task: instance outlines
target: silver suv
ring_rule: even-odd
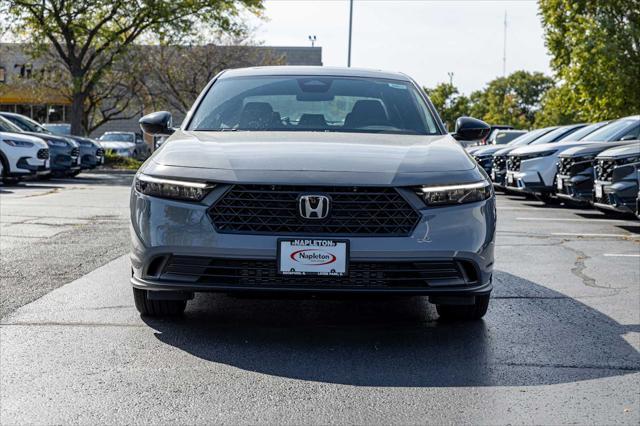
[[[146,315],[172,315],[181,313],[194,292],[372,293],[429,296],[442,318],[477,319],[486,313],[492,286],[496,208],[494,193],[487,175],[446,130],[428,98],[414,81],[402,74],[326,67],[269,67],[231,70],[221,73],[205,88],[179,129],[172,128],[169,112],[152,113],[140,119],[142,130],[153,135],[172,135],[138,171],[131,194],[133,295],[139,312]],[[475,141],[487,135],[488,125],[478,120],[464,117],[457,120],[455,138]]]

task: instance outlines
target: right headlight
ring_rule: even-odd
[[[176,180],[152,177],[139,172],[135,177],[135,189],[139,192],[143,194],[156,197],[165,198],[188,201],[200,201],[216,186],[207,183],[199,182]]]
[[[482,201],[491,197],[493,193],[493,189],[491,183],[485,181],[475,182],[476,183],[435,186],[424,186],[420,187],[418,193],[423,199],[428,206],[452,205]]]

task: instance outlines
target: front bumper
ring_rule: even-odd
[[[636,209],[638,189],[638,183],[635,181],[623,181],[612,183],[608,182],[596,181],[594,185],[600,187],[600,190],[596,189],[596,192],[601,193],[602,196],[594,195],[593,201],[593,205],[598,208],[625,214],[632,213],[636,214]]]
[[[506,188],[513,191],[531,194],[551,194],[555,192],[555,187],[546,185],[541,175],[536,171],[526,171],[524,172],[508,171],[506,173]]]
[[[373,237],[317,234],[313,238],[349,240],[349,254],[350,264],[448,261],[471,266],[469,276],[473,275],[473,279],[408,287],[344,283],[300,278],[282,283],[280,279],[247,279],[204,283],[196,277],[175,276],[165,270],[168,260],[177,257],[188,257],[192,259],[209,259],[224,264],[225,259],[231,264],[241,261],[269,263],[271,269],[263,273],[275,276],[278,240],[283,235],[262,235],[217,233],[207,210],[226,189],[222,187],[216,189],[200,203],[179,202],[142,195],[133,190],[131,197],[132,285],[137,288],[158,291],[206,292],[261,291],[282,292],[389,293],[411,295],[474,296],[491,292],[491,278],[493,270],[496,214],[494,197],[481,202],[464,205],[420,210],[421,219],[408,237]]]
[[[19,177],[17,176],[35,175],[42,176],[50,173],[49,160],[47,159],[41,159],[30,157],[21,157],[16,163],[16,170],[9,173],[10,176]]]
[[[582,174],[571,176],[558,174],[556,182],[556,196],[559,198],[580,204],[586,205],[591,204],[593,196],[593,177],[589,175],[580,175]]]

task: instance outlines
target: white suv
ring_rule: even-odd
[[[0,175],[3,181],[19,181],[23,176],[36,175],[44,175],[50,173],[49,160],[49,152],[47,144],[42,140],[36,137],[14,133],[0,131]]]
[[[555,194],[557,184],[555,180],[557,172],[557,164],[560,153],[570,148],[578,146],[585,146],[598,142],[629,141],[638,139],[640,130],[640,116],[631,116],[614,121],[580,139],[570,134],[556,143],[539,145],[534,143],[529,146],[518,148],[510,152],[507,162],[507,188],[511,190],[535,194],[545,201],[551,201],[551,195]],[[566,126],[562,128],[569,128],[573,126]]]

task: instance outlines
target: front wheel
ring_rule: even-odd
[[[148,298],[148,290],[133,288],[134,299],[135,305],[139,313],[144,316],[159,317],[179,316],[183,313],[186,307],[186,300],[153,300]]]
[[[436,305],[436,309],[441,319],[446,320],[477,320],[482,318],[487,312],[490,298],[490,295],[475,296],[475,303],[471,305],[444,305],[440,304]]]

